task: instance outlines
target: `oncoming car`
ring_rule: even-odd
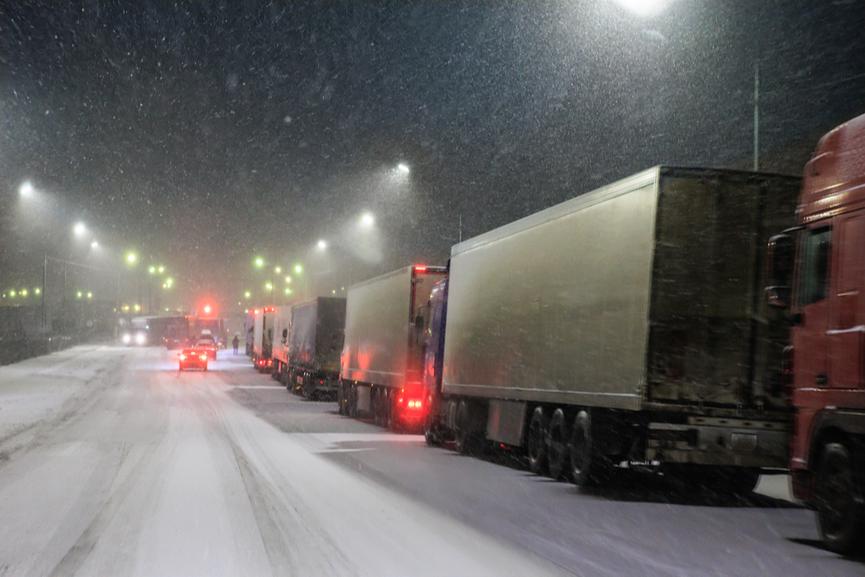
[[[195,348],[185,348],[178,354],[179,362],[179,370],[181,371],[191,369],[199,369],[204,371],[208,371],[208,355],[206,351]]]
[[[130,331],[124,331],[121,336],[121,340],[124,345],[134,345],[143,346],[147,344],[148,340],[147,330],[132,330]]]

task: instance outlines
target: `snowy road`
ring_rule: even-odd
[[[811,514],[780,499],[760,495],[747,502],[715,502],[709,497],[670,498],[669,488],[644,475],[635,475],[600,494],[579,493],[573,486],[536,477],[520,469],[425,447],[420,437],[392,435],[370,425],[338,416],[333,403],[307,403],[289,394],[268,377],[255,373],[241,357],[222,356],[209,373],[178,373],[168,351],[156,349],[81,347],[0,369],[0,575],[250,575],[367,575],[371,576],[528,575],[736,575],[832,576],[865,574],[865,565],[837,558],[813,545],[816,535]],[[761,485],[765,493],[783,495],[783,478],[770,478]]]

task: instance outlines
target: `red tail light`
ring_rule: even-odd
[[[418,399],[419,400],[409,400],[407,404],[408,408],[411,409],[416,410],[420,410],[424,407],[422,401]]]
[[[414,268],[415,272],[422,273],[426,272],[428,266],[424,265],[414,265]]]

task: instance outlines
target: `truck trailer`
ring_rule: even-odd
[[[289,341],[289,336],[291,325],[291,306],[286,305],[274,307],[272,318],[272,327],[273,331],[272,352],[271,354],[273,366],[271,376],[285,385],[288,385]]]
[[[787,338],[784,320],[764,303],[764,245],[772,232],[791,225],[799,179],[787,176],[720,170],[661,166],[650,169],[453,246],[448,279],[434,289],[430,305],[424,378],[426,393],[425,433],[430,444],[452,439],[459,450],[469,452],[485,441],[525,449],[531,470],[585,485],[605,482],[622,462],[654,466],[726,490],[751,491],[763,469],[786,468],[791,412],[779,370]]]
[[[252,360],[255,368],[261,372],[268,372],[272,369],[273,317],[276,308],[270,306],[254,309],[253,342]]]
[[[318,399],[324,397],[335,397],[338,388],[340,368],[340,358],[344,342],[346,298],[319,297],[313,300],[291,306],[291,327],[288,336],[288,354],[289,360],[287,382],[290,389],[300,393],[307,399]]]
[[[794,495],[816,510],[821,536],[827,548],[840,553],[861,553],[865,548],[865,300],[862,296],[865,291],[865,114],[830,131],[820,140],[804,171],[804,179],[796,216],[796,226],[769,240],[770,286],[767,292],[770,304],[790,314],[792,342],[786,366],[793,392],[795,420],[790,467]]]
[[[376,423],[395,429],[420,428],[423,411],[422,367],[429,300],[433,285],[446,274],[446,268],[420,265],[406,267],[349,287],[347,297],[344,347],[342,351],[338,399],[340,412],[355,417],[372,417]]]

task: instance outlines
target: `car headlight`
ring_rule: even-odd
[[[121,339],[124,344],[130,344],[132,339],[131,335],[128,333],[123,333],[122,337]]]
[[[135,340],[136,344],[140,345],[144,345],[146,342],[146,335],[143,333],[137,333],[135,336]]]

